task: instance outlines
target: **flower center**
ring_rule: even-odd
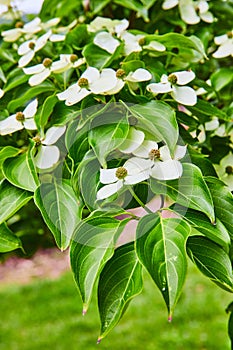
[[[78,85],[82,88],[87,88],[89,84],[88,79],[84,78],[80,78],[78,81]]]
[[[128,172],[126,168],[122,167],[119,167],[116,171],[115,175],[116,175],[117,178],[121,180],[122,179],[123,179],[127,176]]]
[[[233,36],[233,34],[230,30],[227,34],[227,35],[230,40]]]
[[[225,172],[229,175],[233,174],[233,167],[232,166],[228,166],[225,168]]]
[[[177,82],[177,76],[174,74],[170,74],[168,77],[168,81],[172,84],[176,84]]]
[[[148,155],[149,157],[149,159],[154,160],[156,158],[158,158],[159,160],[160,156],[160,151],[157,149],[151,149]]]
[[[35,43],[33,42],[29,42],[28,46],[32,51],[35,47]]]
[[[116,77],[120,79],[124,77],[126,73],[123,69],[118,69],[116,72]]]
[[[49,68],[52,64],[52,60],[49,58],[45,58],[42,63],[43,64],[45,68]]]
[[[25,25],[24,24],[22,21],[18,21],[17,23],[16,21],[15,28],[21,28]]]
[[[35,146],[38,147],[41,145],[41,140],[39,136],[35,136],[34,138],[33,136],[33,141],[35,142]]]
[[[146,45],[145,44],[145,38],[143,37],[139,39],[138,42],[140,46]]]
[[[73,63],[77,61],[78,57],[76,54],[71,54],[70,58],[70,62]]]
[[[23,113],[21,112],[17,112],[16,115],[16,120],[20,122],[23,122],[25,119],[25,117]]]

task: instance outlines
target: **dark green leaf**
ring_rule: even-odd
[[[222,120],[226,121],[230,121],[231,119],[232,118],[225,113],[225,112],[220,109],[219,109],[216,107],[211,103],[210,102],[199,99],[198,99],[197,103],[193,106],[188,106],[188,108],[194,115],[199,116],[199,115],[202,116],[215,116]]]

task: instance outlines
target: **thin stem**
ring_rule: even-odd
[[[129,190],[132,195],[134,198],[138,203],[141,207],[147,211],[147,213],[151,213],[149,214],[153,213],[140,199],[136,194],[132,188],[133,187],[129,187]]]

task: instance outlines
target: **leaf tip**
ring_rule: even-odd
[[[103,338],[100,336],[99,338],[98,336],[97,343],[97,344],[101,344],[100,343]]]

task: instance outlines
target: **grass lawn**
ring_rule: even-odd
[[[26,286],[1,286],[0,293],[0,314],[1,318],[0,331],[0,350],[35,350],[39,349],[64,350],[94,350],[98,349],[107,350],[200,350],[230,350],[230,344],[227,334],[227,316],[224,310],[233,297],[219,288],[196,272],[195,267],[191,266],[184,290],[176,309],[173,322],[169,324],[166,319],[166,309],[161,296],[148,276],[145,275],[145,288],[142,294],[134,299],[130,305],[128,310],[118,325],[100,345],[96,345],[99,329],[99,321],[95,302],[93,302],[86,316],[81,315],[82,308],[79,295],[74,284],[71,273],[67,273],[55,281],[37,281]]]

